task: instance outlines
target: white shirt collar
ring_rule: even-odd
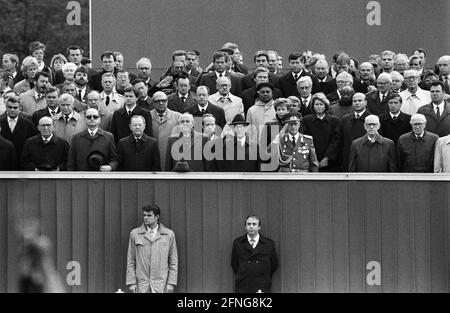
[[[399,117],[400,111],[396,114],[392,114],[390,111],[389,113],[391,117],[391,118],[396,117],[398,118]]]
[[[93,133],[94,136],[97,132],[98,130],[98,126],[96,129],[92,130],[90,130],[88,129],[89,134]]]
[[[204,107],[201,107],[198,103],[198,108],[200,112],[203,110],[207,110],[207,108],[209,104],[208,102]]]
[[[43,141],[47,140],[48,142],[52,139],[53,135],[52,133],[48,138],[45,138],[41,136],[41,137]]]
[[[135,105],[131,108],[129,108],[125,105],[126,112],[128,113],[128,111],[133,111],[136,107],[138,105],[134,104]]]
[[[252,239],[255,241],[255,247],[259,242],[260,237],[259,233]],[[252,240],[248,234],[247,237],[249,243],[250,245],[250,241]]]

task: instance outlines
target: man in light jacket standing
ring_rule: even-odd
[[[131,231],[129,241],[127,260],[126,284],[132,292],[139,293],[172,293],[177,284],[178,264],[178,258],[175,237],[173,231],[167,228],[159,222],[160,216],[160,208],[155,204],[143,206],[143,224]]]

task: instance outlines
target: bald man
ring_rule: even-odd
[[[366,135],[353,141],[350,148],[349,165],[349,172],[397,172],[395,145],[393,141],[387,138],[381,136],[378,132],[380,128],[380,122],[378,116],[374,115],[368,115],[365,119],[364,124],[364,128],[366,131]]]
[[[21,169],[27,171],[62,171],[66,170],[66,166],[69,149],[69,143],[64,139],[54,134],[54,122],[52,118],[48,116],[44,116],[39,121],[37,127],[40,134],[27,139],[24,145],[21,160]]]
[[[404,172],[433,172],[433,166],[435,146],[436,141],[440,136],[425,130],[427,121],[425,116],[421,114],[414,114],[411,118],[410,123],[412,127],[412,131],[404,134],[399,138],[397,145],[397,158],[399,171]]]

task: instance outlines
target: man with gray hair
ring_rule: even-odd
[[[152,79],[151,75],[152,65],[151,61],[149,58],[143,57],[142,58],[138,60],[136,64],[137,74],[138,78],[144,81],[144,82],[147,86],[147,90],[149,91],[151,89],[159,83],[159,81]],[[151,96],[151,93],[147,95]]]
[[[329,73],[329,66],[328,62],[324,59],[318,59],[315,63],[314,67],[314,71],[313,73],[317,78],[319,82],[319,87],[318,92],[323,92],[325,95],[330,93],[336,90],[337,88],[335,82],[332,77]]]
[[[174,136],[170,136],[168,142],[167,147],[165,167],[165,171],[172,171],[176,166],[177,162],[183,160],[187,162],[190,171],[205,171],[205,161],[203,157],[203,148],[208,139],[199,132],[194,131],[194,126],[195,124],[193,115],[189,113],[182,113],[178,119],[178,128],[180,132]]]
[[[388,104],[388,100],[392,93],[391,87],[392,83],[391,75],[383,72],[378,76],[376,84],[378,89],[368,93],[366,96],[369,111],[373,114],[378,115],[384,114],[389,112]]]
[[[346,86],[349,86],[353,88],[353,76],[347,72],[344,71],[338,74],[337,73],[336,80],[337,90],[334,91],[326,95],[326,96],[330,102],[331,103],[339,101],[341,98],[342,89]]]
[[[438,60],[437,65],[439,69],[439,80],[441,80],[444,84],[444,92],[448,94],[450,94],[450,55],[443,55],[445,56],[441,56]]]
[[[308,76],[301,76],[297,82],[297,89],[300,95],[300,98],[301,106],[298,110],[302,115],[303,116],[314,113],[311,105],[312,91],[312,79]]]
[[[433,172],[433,165],[436,139],[440,138],[435,134],[425,130],[427,121],[424,115],[420,114],[414,114],[411,118],[410,123],[412,127],[412,131],[404,134],[398,139],[397,150],[398,169],[402,172]]]
[[[402,98],[403,102],[401,109],[402,112],[412,115],[417,113],[418,109],[423,106],[431,102],[430,92],[422,89],[418,86],[420,79],[420,74],[415,70],[406,70],[404,73],[404,77],[407,89],[399,93]]]
[[[365,118],[364,127],[366,131],[366,135],[355,140],[351,144],[349,160],[349,172],[396,172],[397,169],[395,145],[393,141],[380,135],[378,132],[380,125],[378,116],[374,115],[369,115]]]
[[[391,89],[393,92],[399,93],[405,89],[407,87],[405,86],[404,85],[404,77],[400,73],[396,71],[392,71],[391,74],[391,78],[392,82]]]
[[[243,103],[241,98],[234,95],[230,93],[231,85],[231,80],[226,76],[224,77],[219,77],[216,82],[217,88],[218,91],[214,94],[210,95],[208,99],[210,103],[222,108],[225,113],[225,118],[226,122],[231,122],[237,114],[244,114],[244,108]]]
[[[84,118],[77,112],[73,108],[75,99],[72,95],[68,94],[62,94],[58,99],[58,104],[61,110],[62,111],[52,117],[55,122],[54,127],[54,134],[64,139],[70,143],[73,136],[78,133],[82,131],[86,128],[86,124]]]

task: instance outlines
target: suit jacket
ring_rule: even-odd
[[[121,139],[126,137],[130,135],[131,131],[129,126],[131,118],[127,113],[127,109],[124,107],[114,112],[111,122],[111,132],[114,136],[116,144]],[[151,115],[149,111],[140,107],[136,105],[132,111],[131,116],[136,115],[140,115],[144,117],[146,123],[144,133],[153,138],[152,124],[152,120]]]
[[[75,111],[74,110],[72,116],[66,124],[66,122],[62,112],[59,113],[53,116],[54,124],[54,134],[64,139],[70,143],[74,135],[85,130],[86,126],[86,122],[85,118]]]
[[[251,88],[256,88],[256,83],[254,79],[255,77],[256,72],[254,71],[242,77],[241,84],[241,89],[244,90]],[[278,88],[280,76],[276,75],[272,73],[269,73],[269,83],[271,83],[274,87]]]
[[[140,98],[137,101],[137,105],[149,111],[153,110],[154,109],[154,105],[152,100],[151,97],[147,96],[148,97],[144,100]]]
[[[393,141],[380,135],[377,135],[374,143],[370,142],[367,135],[364,136],[353,141],[350,149],[349,172],[397,172],[397,165],[395,145]]]
[[[444,101],[444,110],[440,114],[440,118],[438,119],[435,113],[432,102],[424,106],[423,106],[418,109],[417,113],[423,114],[426,118],[427,122],[426,126],[426,130],[436,134],[440,137],[442,137],[450,134],[450,103]]]
[[[389,90],[384,100],[382,102],[380,99],[380,93],[377,89],[377,91],[367,93],[366,95],[367,105],[368,108],[371,113],[379,116],[379,115],[390,112],[389,111],[388,102],[388,98],[392,95],[393,91]]]
[[[0,124],[1,130],[0,135],[5,139],[13,143],[16,153],[16,157],[20,158],[25,141],[29,138],[37,134],[37,131],[31,121],[23,117],[24,116],[19,115],[17,119],[16,125],[13,132],[11,133],[6,114],[0,117]]]
[[[318,91],[316,92],[322,92],[326,95],[336,90],[337,89],[336,80],[332,78],[332,76],[328,74],[327,75],[325,79],[325,82],[322,82],[318,77]]]
[[[41,166],[50,165],[62,171],[66,170],[66,166],[69,149],[69,143],[65,140],[55,135],[53,135],[50,141],[46,144],[44,142],[40,134],[30,138],[25,142],[21,158],[21,169],[27,171],[32,171]]]
[[[435,134],[425,131],[421,138],[417,138],[413,132],[409,132],[402,135],[399,139],[397,145],[397,151],[398,169],[402,172],[433,172],[433,167],[435,148],[435,143],[439,137]]]
[[[391,139],[396,145],[399,137],[404,134],[411,131],[411,126],[410,122],[411,116],[405,113],[400,112],[396,120],[393,120],[390,113],[384,113],[379,116],[381,127],[380,126],[382,136]]]
[[[255,293],[259,291],[266,293],[271,292],[271,284],[272,276],[278,267],[278,260],[274,241],[259,234],[259,241],[255,248],[251,247],[246,234],[235,239],[233,243],[231,259],[231,264],[235,277],[235,293]]]
[[[364,126],[364,120],[371,113],[366,109],[359,119],[356,119],[354,112],[348,114],[343,116],[340,121],[337,130],[336,134],[332,141],[331,155],[332,159],[339,163],[342,172],[347,172],[349,168],[349,160],[350,148],[353,141],[365,135],[366,133]]]
[[[1,136],[0,137],[0,171],[9,171],[16,170],[17,168],[17,160],[15,148],[13,143],[5,139]]]
[[[101,83],[102,79],[102,75],[107,72],[105,72],[103,69],[101,71],[96,73],[92,76],[89,79],[88,85],[91,90],[95,90],[99,92],[101,92],[103,91],[103,87]]]
[[[245,145],[241,146],[237,141],[236,137],[226,137],[222,139],[223,155],[223,159],[217,163],[218,165],[219,171],[226,172],[259,172],[260,168],[259,145],[256,143],[249,143],[248,137],[246,138]]]
[[[205,171],[205,160],[203,156],[203,148],[207,140],[207,138],[200,133],[192,131],[190,137],[183,137],[182,133],[169,137],[166,154],[165,171],[172,171],[176,164],[178,160],[184,159],[188,164],[191,171]]]
[[[78,88],[76,91],[76,94],[75,99],[81,102],[86,104],[87,102],[87,95],[92,91],[88,84],[87,83],[85,92],[82,98],[81,99],[78,92]]]
[[[296,81],[295,81],[292,73],[291,71],[280,78],[279,77],[278,86],[282,93],[283,97],[296,96],[299,98],[301,97],[297,89]],[[300,75],[299,78],[305,76],[309,76],[311,79],[313,84],[312,87],[312,91],[311,93],[313,94],[319,91],[319,83],[317,78],[311,74],[303,70]]]
[[[155,109],[151,111],[152,123],[154,138],[156,138],[158,143],[160,157],[161,169],[164,170],[166,169],[165,163],[167,158],[166,157],[168,141],[170,136],[178,135],[178,120],[181,115],[181,113],[167,109],[166,110],[162,120],[159,117]]]
[[[217,76],[216,78],[216,73],[213,71],[200,76],[196,84],[198,86],[204,85],[208,87],[209,89],[209,94],[213,94],[217,92],[216,84]],[[227,71],[225,75],[230,78],[231,82],[231,87],[230,92],[234,95],[240,97],[241,91],[241,82],[239,78],[234,74]]]
[[[34,112],[31,119],[34,125],[37,126],[39,121],[41,118],[46,116],[51,117],[51,115],[48,106],[44,108]],[[56,114],[60,113],[61,111],[59,106],[57,106],[55,112],[56,110]]]
[[[206,109],[204,113],[202,113],[199,109],[197,104],[195,104],[190,108],[189,108],[187,112],[191,114],[195,117],[197,117],[196,121],[196,125],[199,122],[197,118],[201,118],[204,114],[209,113],[213,115],[215,117],[216,121],[216,125],[220,126],[223,130],[224,125],[226,124],[225,113],[223,109],[209,102]],[[198,125],[202,125],[201,120]]]
[[[118,160],[119,164],[118,169],[120,171],[161,171],[159,150],[157,141],[153,138],[148,136],[144,133],[141,138],[141,140],[138,144],[132,134],[127,137],[120,139],[118,145]]]
[[[22,111],[29,114],[33,114],[36,111],[44,108],[47,106],[45,97],[43,97],[37,101],[35,97],[35,91],[36,90],[32,89],[27,91],[20,94],[19,96],[20,102],[20,106],[22,107]]]
[[[117,167],[118,163],[117,158],[117,149],[114,140],[114,136],[110,133],[99,128],[95,136],[91,137],[87,129],[73,136],[70,146],[67,167],[67,171],[99,171],[99,169],[90,168],[88,161],[88,156],[93,152],[97,151],[104,155],[105,159],[103,165],[111,165],[113,172]]]
[[[247,114],[248,109],[253,106],[258,98],[258,93],[257,95],[256,87],[252,87],[243,91],[241,97],[243,102],[244,108],[244,113]],[[282,97],[282,94],[279,88],[274,88],[272,95],[274,100]]]
[[[196,95],[193,91],[189,91],[188,96],[186,99],[184,105],[180,98],[178,92],[176,92],[168,96],[168,106],[167,106],[170,110],[178,112],[183,113],[187,111],[196,103],[196,99],[197,99]]]

